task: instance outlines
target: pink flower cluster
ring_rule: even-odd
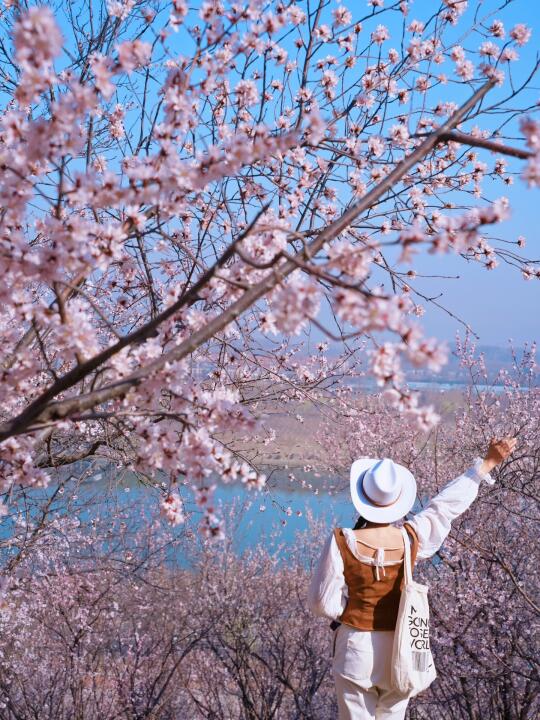
[[[53,59],[60,54],[62,47],[62,37],[54,18],[52,11],[47,6],[31,6],[26,12],[22,14],[15,26],[13,38],[15,47],[15,59],[23,72],[16,93],[16,97],[21,105],[29,105],[36,97],[40,93],[47,88],[54,79],[53,65]]]
[[[22,437],[20,438],[9,438],[0,444],[0,492],[8,492],[16,485],[27,487],[46,487],[50,481],[48,473],[44,470],[35,466],[36,451],[35,442],[31,437]]]
[[[257,224],[257,230],[244,239],[241,244],[242,251],[256,264],[262,264],[267,263],[273,260],[279,252],[286,249],[288,224],[283,220],[277,217],[275,211],[270,209],[261,217]]]
[[[400,241],[404,248],[400,257],[400,261],[409,261],[412,251],[410,246],[426,242],[430,244],[429,253],[439,253],[451,251],[460,252],[467,250],[473,250],[482,244],[483,240],[479,234],[479,230],[482,225],[499,223],[509,217],[508,200],[504,197],[494,201],[491,205],[480,208],[474,208],[460,216],[438,215],[432,224],[438,231],[429,233],[424,229],[417,220],[412,227],[399,233]]]
[[[281,332],[294,335],[298,335],[309,319],[317,315],[320,304],[320,293],[313,281],[299,270],[295,270],[286,281],[271,293],[270,301],[275,327]]]
[[[128,73],[140,67],[145,66],[150,62],[152,48],[150,44],[140,40],[126,41],[117,46],[119,66]]]
[[[183,505],[180,497],[176,491],[168,494],[160,503],[160,513],[170,525],[177,526],[185,522],[185,516],[183,510]]]
[[[527,162],[527,164],[522,174],[523,178],[531,188],[540,186],[540,124],[530,118],[523,118],[520,123],[520,128],[526,140],[528,146],[534,154]]]
[[[336,242],[329,246],[328,251],[328,261],[325,266],[329,269],[337,269],[342,273],[357,281],[364,280],[369,273],[371,268],[373,258],[370,250],[358,246],[347,240],[342,240]]]

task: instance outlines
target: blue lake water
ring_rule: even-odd
[[[354,526],[357,514],[347,494],[343,492],[330,494],[323,490],[293,490],[269,487],[261,490],[251,490],[240,484],[225,485],[214,480],[216,486],[213,497],[214,512],[224,520],[226,539],[236,553],[241,554],[261,543],[270,550],[275,550],[280,558],[286,558],[289,550],[295,543],[297,533],[307,530],[309,517],[320,522],[320,547],[334,526]],[[163,496],[158,489],[144,486],[132,478],[115,478],[112,469],[109,477],[103,477],[103,472],[75,487],[69,484],[61,496],[57,496],[50,510],[50,516],[78,517],[85,526],[97,520],[105,545],[119,535],[119,527],[129,527],[129,534],[148,523],[156,522],[168,528],[166,520],[158,515],[159,501]],[[29,518],[41,519],[41,510],[57,490],[58,486],[54,481],[46,488],[26,490],[19,508],[14,497],[7,515],[0,519],[0,538],[5,540],[17,534],[18,512],[23,506]],[[180,493],[184,501],[186,524],[177,528],[180,533],[184,527],[198,535],[198,524],[203,512],[196,504],[190,489],[181,486]],[[188,567],[190,559],[174,555],[175,564]],[[126,536],[122,542],[129,545],[131,541]],[[113,535],[107,536],[109,529]]]
[[[354,527],[358,514],[351,502],[348,490],[348,481],[341,479],[339,486],[347,489],[338,491],[293,490],[278,488],[266,488],[260,491],[248,489],[242,485],[236,484],[230,485],[216,484],[213,506],[217,514],[224,519],[226,540],[237,555],[260,544],[277,554],[280,559],[285,560],[293,548],[302,548],[302,542],[314,543],[313,534],[299,539],[298,534],[308,530],[311,520],[317,524],[315,536],[316,550],[320,551],[324,542],[335,527]],[[150,516],[156,512],[159,495],[156,491],[131,484],[119,489],[113,505],[115,513],[123,506],[144,506]],[[97,502],[81,515],[87,520],[98,513],[106,521],[109,510],[103,511],[99,499],[102,482],[90,483],[80,497],[88,499],[93,494]],[[184,499],[187,518],[186,526],[196,533],[201,511],[194,502],[190,492],[184,489],[181,493]],[[189,566],[188,558],[175,556],[174,561],[182,566]],[[337,486],[338,478],[331,478],[332,483]],[[418,502],[414,510],[421,509]],[[164,518],[157,521],[165,523]]]
[[[262,490],[251,490],[240,484],[227,485],[216,483],[213,499],[213,506],[217,515],[223,518],[225,525],[225,535],[231,540],[233,549],[239,554],[261,542],[265,547],[277,549],[280,557],[287,556],[287,550],[295,541],[297,533],[308,530],[310,518],[320,523],[321,545],[334,527],[353,527],[358,516],[347,492],[325,491],[293,490],[269,487]],[[158,501],[158,494],[148,489],[130,485],[128,497],[124,496],[126,502],[141,501],[149,507],[155,507]],[[184,500],[188,526],[196,531],[201,512],[195,503],[190,492],[182,487],[181,494]]]
[[[331,495],[322,490],[316,496],[314,492],[278,490],[252,492],[242,487],[220,486],[215,490],[216,507],[222,507],[226,517],[225,508],[237,503],[242,509],[238,523],[233,527],[227,529],[234,534],[234,547],[239,552],[254,545],[259,540],[271,547],[283,542],[285,547],[279,551],[280,556],[286,555],[287,547],[294,543],[297,533],[308,529],[308,519],[312,518],[320,524],[320,547],[335,527],[353,527],[357,520],[358,514],[351,501],[348,490]],[[417,500],[413,512],[420,510],[422,506]],[[424,497],[423,504],[428,500]],[[262,512],[261,505],[265,508]]]
[[[297,532],[307,530],[309,517],[323,522],[329,534],[333,527],[342,526],[350,527],[354,525],[358,515],[347,493],[331,494],[320,489],[317,495],[313,492],[285,490],[251,491],[239,486],[218,486],[215,491],[216,507],[226,518],[226,508],[235,502],[240,509],[239,521],[234,530],[237,550],[241,550],[256,543],[259,539],[270,545],[276,542],[292,543]]]

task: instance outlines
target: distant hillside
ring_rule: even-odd
[[[448,343],[450,350],[448,362],[439,373],[423,368],[415,368],[408,363],[402,362],[408,379],[417,381],[452,382],[467,382],[469,375],[468,369],[459,366],[459,359],[455,354],[455,345]],[[510,348],[490,345],[479,345],[475,349],[474,356],[478,357],[482,352],[490,381],[494,379],[501,369],[505,369],[511,374],[514,361]],[[523,358],[523,347],[516,347],[515,352],[518,363]],[[540,367],[537,362],[536,371],[534,375],[536,385],[540,379]]]

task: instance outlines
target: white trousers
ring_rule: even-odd
[[[333,655],[332,669],[338,702],[338,720],[403,720],[410,697],[391,689],[391,665],[394,631],[361,631],[342,623],[333,633],[332,643]]]

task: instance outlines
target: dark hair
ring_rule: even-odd
[[[366,526],[367,522],[368,522],[366,519],[361,516],[359,516],[353,529],[356,530],[361,529]]]

